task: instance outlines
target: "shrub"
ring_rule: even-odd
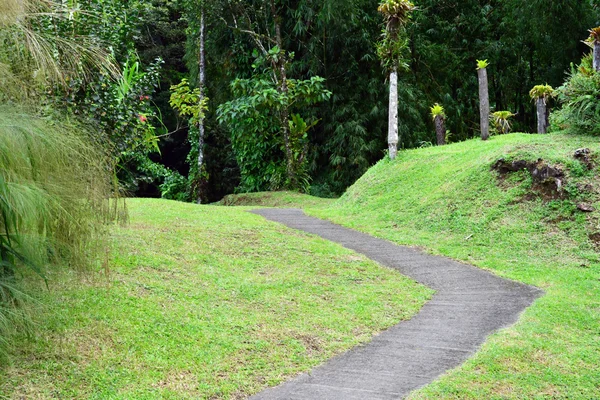
[[[563,130],[573,134],[583,134],[587,135],[600,136],[600,75],[592,69],[592,62],[591,55],[585,57],[582,61],[581,65],[576,68],[572,66],[569,76],[563,85],[556,90],[557,98],[562,107],[558,110],[553,112],[550,119],[551,125],[554,130]]]

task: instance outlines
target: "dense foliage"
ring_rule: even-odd
[[[235,99],[219,106],[218,119],[227,125],[231,131],[233,148],[241,173],[240,190],[252,192],[290,188],[307,191],[309,184],[309,177],[306,165],[306,160],[309,142],[308,138],[309,130],[319,121],[307,122],[296,112],[304,111],[310,106],[328,99],[331,93],[324,88],[324,79],[317,77],[302,81],[288,79],[288,90],[284,93],[279,92],[267,74],[256,75],[251,79],[236,79],[231,86]],[[286,157],[286,145],[279,116],[282,107],[287,107],[291,113],[288,123],[289,135],[288,144],[292,149],[291,160]],[[297,183],[290,182],[290,177],[286,173],[287,165],[290,161]]]
[[[110,139],[120,166],[120,181],[134,194],[193,200],[198,141],[197,127],[169,106],[170,88],[185,79],[197,87],[199,72],[200,20],[204,9],[206,30],[206,94],[210,99],[204,125],[207,133],[202,147],[207,200],[215,200],[235,190],[242,191],[290,186],[282,176],[296,169],[313,194],[332,195],[340,193],[384,154],[387,106],[386,72],[376,59],[388,53],[387,61],[405,63],[409,71],[399,76],[399,147],[408,148],[426,145],[436,140],[428,106],[437,102],[445,108],[449,141],[459,141],[475,136],[479,124],[476,75],[471,65],[478,59],[489,60],[490,98],[493,111],[511,109],[513,130],[533,131],[537,117],[527,89],[543,83],[559,87],[569,66],[590,49],[582,42],[600,17],[596,3],[565,0],[552,2],[512,0],[418,1],[413,12],[411,3],[393,0],[381,3],[390,10],[410,5],[413,21],[406,26],[406,40],[381,39],[381,16],[373,2],[365,0],[268,0],[237,1],[233,0],[84,0],[58,3],[24,2],[29,7],[42,4],[53,7],[52,14],[22,19],[5,11],[1,24],[0,79],[4,87],[21,88],[6,96],[37,98],[48,81],[57,82],[44,102],[82,116]],[[333,93],[328,99],[301,111],[271,111],[271,122],[263,134],[268,137],[277,126],[287,138],[287,127],[282,118],[293,124],[292,115],[298,114],[309,128],[299,148],[303,160],[294,168],[289,145],[283,152],[288,164],[282,173],[280,144],[265,144],[256,136],[244,134],[256,142],[239,144],[241,118],[220,125],[217,109],[240,98],[231,84],[237,80],[272,81],[276,90],[282,90],[277,74],[265,77],[265,69],[257,73],[257,53],[274,73],[282,65],[290,78],[304,82],[318,76],[324,78],[323,89]],[[51,55],[27,60],[22,51],[10,51],[33,29],[43,39],[36,48],[49,49]],[[119,68],[105,68],[112,64],[86,62],[111,56]],[[266,55],[278,47],[281,60]],[[257,135],[262,128],[248,123]],[[65,45],[67,39],[77,39],[71,47]],[[268,171],[262,176],[256,171]]]
[[[416,3],[413,20],[406,28],[410,42],[405,57],[410,71],[399,78],[399,118],[400,148],[411,148],[433,142],[435,137],[428,106],[437,102],[446,109],[449,141],[460,141],[474,136],[478,130],[479,120],[477,93],[477,78],[472,66],[478,58],[489,61],[490,99],[493,110],[511,110],[515,115],[511,123],[513,130],[533,131],[536,123],[535,109],[529,97],[529,88],[544,82],[556,87],[562,83],[565,70],[588,49],[581,41],[600,16],[594,4],[569,0],[554,2],[550,5],[539,1],[478,1],[444,2],[423,0]],[[281,10],[281,28],[285,50],[295,53],[287,68],[295,79],[305,79],[318,76],[324,77],[326,89],[332,92],[332,97],[310,113],[310,117],[321,121],[309,133],[308,172],[312,178],[311,189],[313,194],[326,195],[341,192],[384,154],[387,106],[385,74],[378,62],[376,42],[381,38],[381,18],[376,6],[365,0],[331,0],[318,3],[297,0],[274,2]],[[207,166],[210,176],[210,197],[215,200],[234,188],[243,172],[235,172],[238,162],[232,163],[235,153],[231,145],[231,129],[214,123],[218,106],[232,100],[236,96],[229,88],[234,79],[251,79],[253,75],[253,51],[258,49],[252,38],[234,27],[230,17],[236,11],[237,1],[205,1],[208,12],[208,86],[212,112],[208,112]],[[192,83],[197,73],[197,21],[201,2],[189,0],[186,10],[191,35],[187,50]],[[249,13],[264,1],[243,2]],[[252,186],[243,185],[238,190],[251,190]],[[256,163],[255,169],[266,168]],[[534,11],[543,8],[543,15]]]
[[[570,133],[587,135],[600,136],[600,96],[600,74],[592,69],[592,58],[589,56],[583,59],[581,64],[577,67],[572,66],[570,74],[568,78],[564,84],[556,90],[556,94],[558,101],[562,104],[562,108],[551,114],[551,123],[555,129],[565,130]]]

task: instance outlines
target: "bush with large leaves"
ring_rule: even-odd
[[[307,192],[309,185],[309,178],[307,165],[308,141],[308,131],[317,121],[308,123],[298,115],[292,114],[289,121],[289,142],[292,159],[287,161],[285,147],[279,114],[282,107],[286,107],[293,111],[303,111],[311,105],[328,100],[332,93],[324,88],[324,79],[317,76],[307,80],[288,79],[288,90],[285,94],[278,91],[276,85],[268,74],[259,74],[250,79],[235,79],[231,86],[235,99],[221,105],[218,110],[218,119],[231,129],[233,147],[241,173],[241,182],[239,190],[248,192],[289,188]],[[291,163],[297,182],[290,182],[286,166]]]

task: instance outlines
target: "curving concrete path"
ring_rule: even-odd
[[[356,251],[437,291],[432,300],[428,302],[414,318],[400,323],[375,337],[370,343],[360,346],[330,360],[307,374],[303,374],[277,387],[268,389],[250,398],[256,400],[276,399],[281,400],[382,400],[403,398],[410,392],[431,382],[447,370],[458,366],[473,355],[491,333],[516,322],[521,312],[543,293],[540,289],[501,278],[483,270],[442,257],[433,256],[315,218],[307,216],[299,209],[261,209],[252,212],[292,228],[312,233]]]

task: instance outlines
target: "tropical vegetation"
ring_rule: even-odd
[[[448,2],[428,0],[320,0],[0,0],[0,396],[17,397],[238,397],[253,393],[308,368],[417,312],[431,292],[338,247],[278,228],[244,212],[181,202],[312,207],[312,213],[388,239],[459,259],[547,290],[548,295],[527,312],[519,325],[495,336],[475,359],[414,396],[419,397],[530,398],[540,395],[583,399],[598,391],[598,356],[591,332],[596,332],[598,244],[596,138],[600,131],[600,8],[596,1],[497,0]],[[294,317],[270,326],[273,309]],[[177,200],[129,200],[125,197],[150,197]],[[205,358],[212,368],[202,370],[196,360]],[[265,253],[264,247],[281,247],[277,255]],[[253,193],[286,189],[278,194]],[[508,134],[512,131],[550,135]]]

